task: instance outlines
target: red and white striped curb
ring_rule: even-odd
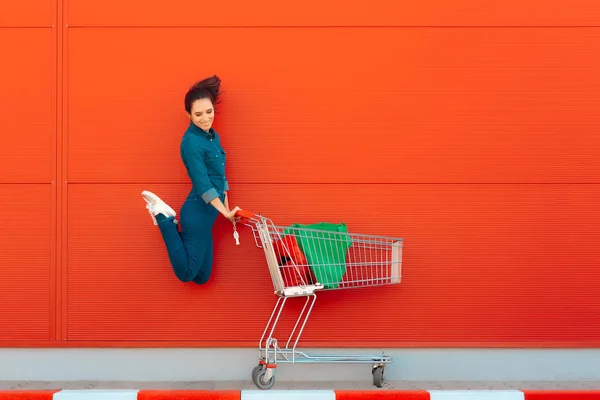
[[[0,400],[600,400],[600,390],[448,390],[369,390],[365,391],[355,390],[274,390],[267,391],[253,390],[142,390],[113,390],[85,389],[83,390],[52,390],[40,391],[30,390],[22,391],[16,390],[0,391]]]

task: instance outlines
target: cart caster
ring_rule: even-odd
[[[266,390],[271,389],[274,385],[275,381],[275,377],[273,369],[269,369],[262,365],[254,367],[252,374],[252,378],[254,383],[258,388],[262,390]],[[270,378],[267,379],[267,373],[270,372],[271,374]]]
[[[266,368],[264,365],[260,364],[256,366],[255,366],[252,371],[252,380],[256,385],[257,383],[257,377],[259,372],[264,368]]]
[[[379,366],[374,368],[373,368],[372,372],[373,376],[373,382],[376,387],[381,388],[382,388],[384,381],[384,368],[383,366]]]

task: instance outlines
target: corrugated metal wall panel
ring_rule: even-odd
[[[0,342],[11,340],[51,340],[51,312],[53,275],[52,264],[52,233],[51,184],[0,184],[0,248]]]
[[[238,0],[214,2],[209,5],[191,0],[175,0],[162,7],[149,7],[140,0],[130,0],[125,3],[114,0],[70,0],[69,5],[69,23],[74,26],[113,26],[120,25],[143,26],[192,26],[205,25],[214,26],[283,25],[372,26],[400,25],[413,26],[459,25],[485,26],[530,25],[534,26],[563,25],[597,25],[600,20],[600,5],[594,0],[549,0],[541,2],[534,0],[488,0],[484,2],[476,0],[426,0],[419,2],[401,2],[394,0],[377,0],[366,3],[356,0],[341,2],[324,2],[317,0],[306,0],[301,3],[287,3],[275,0],[261,0],[250,3]]]
[[[427,345],[496,345],[500,343],[577,343],[581,345],[600,342],[600,325],[596,323],[598,313],[597,290],[600,279],[595,260],[600,256],[596,226],[600,221],[600,186],[596,185],[279,185],[239,184],[232,186],[233,203],[272,218],[278,224],[344,221],[352,232],[405,237],[403,284],[390,287],[329,292],[321,295],[305,333],[305,342],[327,346],[346,346],[354,342],[378,346]],[[179,283],[172,273],[159,232],[150,219],[138,194],[143,188],[153,190],[178,209],[190,187],[186,185],[81,185],[72,185],[69,194],[69,216],[68,336],[70,340],[192,341],[201,346],[205,343],[252,347],[261,334],[275,300],[262,253],[256,246],[248,229],[241,229],[241,246],[234,246],[230,224],[221,218],[215,231],[217,257],[213,279],[207,286]],[[290,326],[292,314],[287,313],[285,326]]]
[[[216,72],[224,79],[223,105],[216,124],[228,151],[232,204],[267,214],[279,223],[345,221],[354,232],[401,236],[406,240],[403,284],[393,287],[332,292],[321,295],[306,332],[304,344],[331,346],[501,346],[593,346],[599,344],[597,258],[600,142],[596,139],[600,58],[598,54],[600,5],[591,0],[536,2],[429,1],[399,8],[397,2],[381,1],[371,8],[304,4],[298,9],[272,2],[212,4],[211,19],[200,18],[204,5],[176,0],[163,9],[142,7],[137,2],[60,1],[0,6],[0,53],[8,55],[1,64],[0,146],[4,149],[0,172],[0,305],[0,341],[42,343],[62,337],[82,345],[216,345],[255,346],[274,301],[264,259],[246,230],[242,230],[242,246],[235,247],[227,221],[220,220],[215,232],[217,252],[213,280],[204,287],[178,282],[172,273],[157,228],[152,225],[139,195],[142,189],[154,190],[179,209],[189,185],[177,151],[186,122],[182,98],[190,82]],[[289,313],[282,327],[292,325]]]
[[[0,159],[0,346],[10,346],[13,342],[30,343],[49,343],[54,337],[55,317],[55,255],[56,241],[54,220],[55,192],[55,134],[56,58],[55,33],[52,29],[56,4],[47,0],[36,0],[24,3],[0,1],[0,98],[0,148],[2,152]]]
[[[0,27],[51,27],[54,22],[54,16],[56,8],[56,3],[51,0],[29,0],[25,2],[19,2],[11,0],[0,0]],[[0,39],[0,44],[4,41]]]
[[[1,62],[0,85],[2,92],[0,99],[0,147],[2,151],[0,174],[0,182],[21,182],[50,183],[54,174],[55,92],[53,44],[53,33],[51,29],[3,28],[0,32],[0,52],[3,56]]]
[[[597,138],[600,78],[594,71],[600,69],[600,54],[594,50],[600,42],[600,29],[575,30],[555,29],[383,29],[325,28],[105,29],[75,29],[70,37],[69,113],[69,180],[81,182],[122,182],[171,181],[188,182],[177,149],[186,123],[182,99],[190,82],[216,71],[223,77],[224,98],[215,122],[230,157],[229,178],[235,182],[371,182],[376,183],[399,182],[597,182],[600,175],[600,143]],[[211,60],[204,60],[204,52],[186,52],[189,37],[215,38],[220,46],[211,49]]]

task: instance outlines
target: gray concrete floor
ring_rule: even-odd
[[[274,390],[303,390],[326,389],[351,390],[490,390],[600,390],[600,381],[512,381],[508,382],[500,381],[388,381],[382,389],[375,388],[369,381],[351,382],[344,381],[338,382],[283,382],[275,382]],[[60,389],[64,390],[73,389],[112,389],[193,390],[257,390],[249,378],[247,381],[236,381],[168,382],[80,381],[0,381],[0,390],[43,390]]]

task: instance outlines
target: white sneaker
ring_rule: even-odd
[[[152,218],[154,225],[158,225],[155,216],[158,214],[162,214],[168,217],[176,217],[176,212],[162,200],[158,196],[151,192],[147,191],[143,191],[142,196],[147,203],[146,207]],[[174,222],[176,224],[179,222],[175,219]]]

